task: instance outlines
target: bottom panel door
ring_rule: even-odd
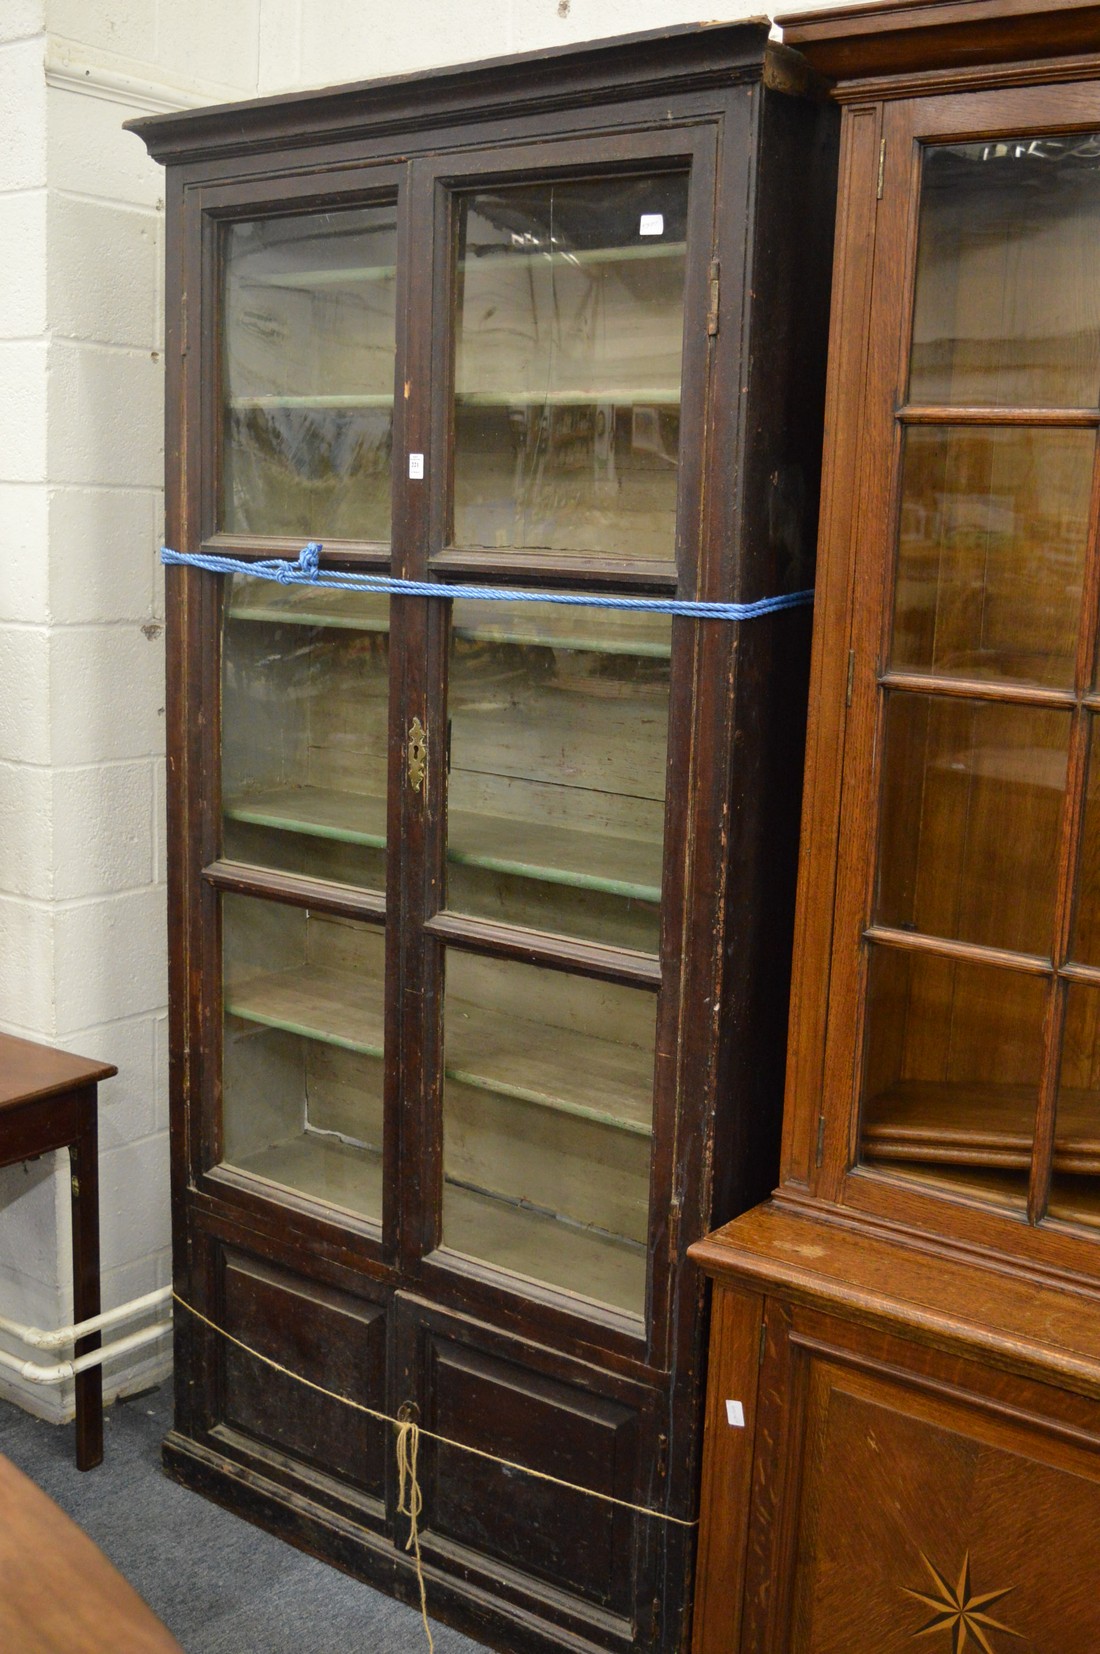
[[[220,1324],[235,1342],[217,1339],[220,1402],[214,1429],[221,1451],[262,1464],[265,1474],[335,1496],[382,1520],[392,1431],[338,1397],[381,1411],[385,1409],[386,1306],[306,1279],[276,1264],[228,1246],[220,1250]]]
[[[456,1563],[483,1589],[591,1639],[596,1647],[631,1649],[652,1646],[655,1638],[655,1573],[662,1523],[576,1489],[587,1489],[632,1503],[654,1503],[658,1497],[653,1485],[660,1455],[656,1429],[664,1402],[645,1386],[523,1341],[504,1336],[473,1320],[445,1314],[400,1294],[396,1303],[399,1372],[424,1428],[447,1440],[422,1439],[420,1464],[424,1505],[421,1532],[424,1555],[453,1569]],[[478,1449],[483,1458],[450,1443]]]
[[[784,1491],[769,1543],[761,1529],[772,1525],[761,1493],[767,1476],[758,1435],[755,1563],[760,1576],[748,1589],[743,1647],[795,1654],[905,1654],[918,1647],[947,1654],[984,1650],[989,1654],[1095,1654],[1100,1645],[1100,1599],[1096,1587],[1100,1522],[1100,1413],[1095,1433],[1066,1418],[1071,1398],[1051,1387],[1004,1375],[975,1361],[936,1356],[898,1339],[881,1339],[860,1358],[851,1328],[834,1353],[822,1347],[821,1323],[803,1347],[795,1317],[787,1379],[771,1395],[787,1409]],[[756,1611],[770,1597],[767,1634]]]

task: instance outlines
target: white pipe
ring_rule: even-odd
[[[75,1358],[48,1366],[19,1359],[0,1349],[0,1365],[16,1373],[27,1381],[38,1384],[52,1384],[61,1382],[118,1355],[124,1354],[153,1341],[170,1328],[171,1321],[163,1321]]]
[[[146,1310],[157,1306],[171,1298],[173,1289],[169,1286],[151,1292],[92,1318],[51,1331],[36,1328],[0,1316],[0,1332],[6,1333],[35,1348],[52,1350],[73,1342],[89,1333],[101,1330],[133,1318]]]

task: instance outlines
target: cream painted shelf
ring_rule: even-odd
[[[600,1231],[565,1222],[534,1209],[509,1203],[462,1186],[446,1182],[444,1190],[444,1247],[477,1259],[491,1258],[496,1267],[633,1312],[645,1298],[647,1257],[645,1246]]]
[[[671,620],[660,613],[502,600],[485,601],[457,598],[453,627],[456,636],[465,641],[509,644],[648,659],[671,658]],[[385,633],[390,629],[384,613],[351,607],[357,597],[375,606],[381,594],[357,592],[353,589],[293,587],[294,603],[273,600],[236,602],[227,615],[228,620],[262,624],[286,624]]]
[[[449,814],[448,860],[456,864],[578,889],[587,889],[656,905],[660,898],[660,885],[653,882],[653,870],[660,858],[660,848],[644,840],[453,810]],[[380,849],[385,846],[386,811],[384,798],[317,787],[306,786],[268,791],[227,801],[224,813],[229,820]]]
[[[651,1136],[652,1052],[494,1011],[469,1001],[448,1000],[444,1069],[448,1078],[475,1088],[644,1137]],[[384,1024],[381,985],[364,978],[314,965],[301,965],[290,970],[257,975],[226,987],[226,1011],[236,1017],[380,1058],[383,1053]]]
[[[494,263],[514,264],[551,261],[576,267],[615,263],[674,259],[686,255],[686,243],[655,240],[651,244],[583,249],[517,249],[510,246],[494,249],[474,258],[460,261],[459,268],[482,270]],[[298,289],[367,284],[394,279],[396,272],[394,264],[281,272],[243,277],[241,285]]]

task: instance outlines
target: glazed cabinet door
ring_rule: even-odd
[[[192,785],[185,804],[196,877],[194,956],[204,961],[199,1117],[194,1121],[193,1166],[220,1194],[274,1222],[280,1209],[328,1225],[352,1225],[375,1254],[397,1222],[384,1169],[394,1127],[386,1086],[387,880],[393,869],[388,822],[392,639],[391,606],[387,596],[284,585],[236,572],[192,588],[185,603],[192,667],[184,682]],[[395,538],[391,465],[404,286],[398,251],[404,208],[404,170],[381,166],[341,180],[205,187],[188,217],[186,255],[203,282],[186,353],[201,366],[188,380],[200,450],[181,508],[207,551],[295,557],[305,540],[325,538],[344,568],[390,569]]]
[[[883,189],[877,215],[863,450],[871,481],[857,510],[865,564],[851,614],[850,690],[826,1092],[834,1100],[822,1174],[832,1196],[935,1227],[946,1195],[970,1234],[993,1237],[992,1214],[1015,1219],[1011,1244],[1051,1259],[1069,1258],[1067,1226],[1097,1228],[1100,1104],[1097,1081],[1096,846],[1097,611],[1100,588],[1100,282],[1089,254],[1100,217],[1100,98],[1092,86],[1068,92],[1016,91],[898,102],[883,114]],[[899,260],[909,323],[901,340],[883,324],[897,300]]]
[[[203,300],[189,323],[196,370],[186,381],[200,448],[180,511],[208,552],[294,558],[305,540],[321,542],[320,567],[432,582],[430,596],[288,586],[263,575],[187,576],[190,671],[184,686],[193,786],[185,802],[197,900],[188,907],[207,986],[193,1040],[193,1175],[260,1222],[355,1233],[363,1255],[408,1277],[426,1270],[472,1307],[507,1291],[585,1326],[587,1339],[667,1362],[666,1289],[677,1153],[692,1153],[677,1099],[688,1095],[704,1133],[712,1103],[709,1057],[699,1044],[700,1084],[686,1083],[678,1000],[684,967],[714,982],[719,962],[685,940],[688,819],[704,844],[717,843],[726,769],[700,805],[694,768],[727,713],[697,688],[701,676],[729,682],[732,629],[712,628],[702,650],[693,623],[645,609],[648,602],[728,593],[728,546],[704,532],[700,503],[714,329],[716,130],[706,123],[665,132],[529,145],[373,167],[288,182],[203,185],[185,226]],[[719,931],[719,891],[699,886],[709,938]]]
[[[422,807],[428,875],[424,890],[420,1049],[436,1053],[423,1124],[439,1204],[421,1217],[429,1264],[474,1301],[507,1291],[587,1319],[589,1335],[636,1342],[647,1335],[648,1275],[664,1268],[671,1109],[658,1118],[657,1048],[675,1049],[675,1009],[663,995],[680,880],[668,864],[668,821],[681,816],[686,782],[683,711],[691,629],[643,603],[696,589],[702,558],[691,483],[702,444],[704,306],[712,244],[713,133],[548,145],[536,173],[523,153],[464,159],[462,175],[426,162],[416,183],[435,226],[433,405],[426,441],[426,566],[435,579],[457,583],[446,626],[435,633],[420,717],[428,750],[423,788],[405,786],[406,809]],[[504,601],[465,595],[473,582],[502,592]]]

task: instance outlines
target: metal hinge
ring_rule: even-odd
[[[825,1116],[823,1112],[819,1116],[815,1160],[815,1167],[821,1167],[823,1160],[824,1143],[825,1133]]]
[[[427,738],[426,733],[418,717],[415,717],[408,731],[407,746],[407,773],[409,786],[415,791],[420,791],[425,778],[427,753]]]
[[[886,152],[886,138],[881,138],[880,147],[876,199],[881,201],[883,194],[885,160]]]
[[[854,673],[855,665],[855,650],[849,650],[847,676],[846,699],[846,706],[851,708],[853,696]]]
[[[708,276],[709,284],[709,304],[706,327],[708,337],[715,337],[719,331],[720,271],[720,262],[716,260],[710,263]]]
[[[766,1319],[762,1319],[761,1323],[758,1356],[758,1366],[762,1365],[765,1358],[767,1339],[767,1328]]]

